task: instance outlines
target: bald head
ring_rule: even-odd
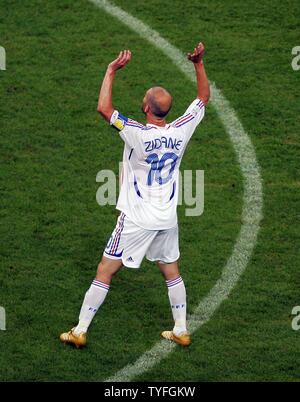
[[[143,101],[143,110],[146,114],[149,110],[155,117],[164,118],[168,113],[171,108],[172,104],[172,97],[168,91],[162,87],[153,87],[147,91]]]

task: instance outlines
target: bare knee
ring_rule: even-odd
[[[97,270],[96,279],[108,284],[110,283],[113,277],[119,270],[122,266],[122,262],[118,260],[111,260],[104,257],[103,257],[101,261],[98,265]]]
[[[165,280],[171,280],[175,279],[179,276],[180,276],[178,264],[177,262],[169,263],[164,263],[159,261],[158,264],[158,266],[163,276],[164,276]]]
[[[110,283],[112,279],[114,274],[109,268],[109,267],[101,262],[98,265],[97,270],[96,279],[108,284]]]

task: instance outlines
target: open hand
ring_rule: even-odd
[[[194,63],[197,64],[201,62],[203,58],[205,51],[205,47],[203,43],[201,42],[194,48],[194,52],[193,53],[189,53],[187,54],[187,58]]]
[[[113,71],[117,71],[117,70],[122,68],[125,67],[126,64],[128,64],[131,58],[131,51],[129,50],[124,50],[122,51],[121,51],[116,59],[109,64],[108,68]]]

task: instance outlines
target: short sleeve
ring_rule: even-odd
[[[191,103],[183,115],[174,121],[171,125],[176,128],[180,128],[185,134],[188,140],[191,137],[199,123],[201,122],[204,116],[205,112],[205,105],[203,101],[197,98]]]
[[[116,110],[112,114],[110,121],[111,126],[118,130],[121,137],[126,144],[134,149],[141,140],[141,131],[144,127],[143,125],[131,119],[124,116]]]

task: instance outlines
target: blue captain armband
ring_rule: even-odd
[[[127,118],[121,114],[116,110],[115,110],[112,115],[110,121],[110,125],[111,125],[119,131],[123,130],[128,120],[128,118]]]

